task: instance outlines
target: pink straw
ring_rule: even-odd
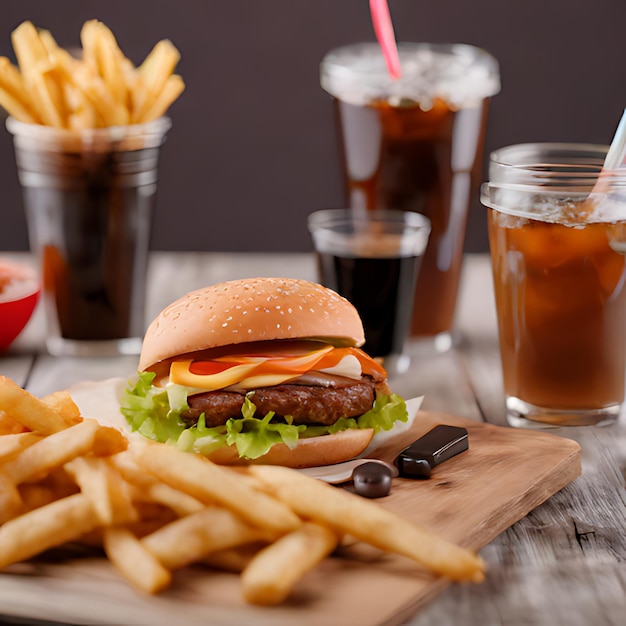
[[[390,76],[395,79],[401,77],[401,69],[394,31],[387,0],[370,0],[370,8],[374,30],[380,45]]]

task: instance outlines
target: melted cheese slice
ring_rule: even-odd
[[[318,343],[315,349],[304,355],[264,354],[223,356],[211,361],[182,360],[173,362],[170,371],[170,382],[207,391],[213,391],[233,386],[245,389],[273,386],[296,379],[309,371],[319,371],[334,375],[359,379],[364,372],[378,379],[386,377],[384,369],[363,352],[354,348],[335,348],[328,344],[320,348]]]

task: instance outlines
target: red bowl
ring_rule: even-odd
[[[22,331],[32,316],[40,294],[40,288],[33,270],[28,267],[15,263],[0,260],[0,351],[6,350]]]

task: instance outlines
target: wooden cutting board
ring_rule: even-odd
[[[344,556],[330,558],[302,580],[287,603],[277,608],[253,607],[242,602],[237,576],[196,567],[177,572],[174,586],[158,597],[143,596],[124,583],[104,559],[87,558],[56,562],[49,557],[10,567],[0,574],[0,614],[84,624],[169,625],[175,623],[225,625],[255,624],[259,626],[292,625],[307,626],[396,624],[402,622],[449,583],[431,576],[403,557],[382,554],[361,544],[349,548]],[[469,433],[469,450],[436,468],[429,480],[395,479],[391,495],[377,502],[470,549],[478,550],[580,474],[580,447],[576,442],[547,433],[496,427],[448,415],[420,411],[409,430],[380,449],[376,455],[392,462],[398,452],[438,423],[466,427]]]

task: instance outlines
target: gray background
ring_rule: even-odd
[[[311,249],[305,217],[311,211],[343,204],[330,98],[319,88],[319,63],[325,52],[335,46],[374,38],[367,0],[109,0],[105,2],[72,0],[4,2],[0,14],[0,53],[12,57],[10,33],[24,18],[50,30],[62,45],[78,46],[80,26],[87,19],[98,17],[113,29],[124,52],[139,63],[158,39],[169,37],[184,56],[179,68],[188,89],[170,111],[175,123],[162,154],[159,194],[151,247],[160,250],[259,251],[295,251]],[[485,152],[515,142],[556,140],[609,143],[626,102],[625,51],[626,1],[614,0],[391,0],[390,5],[399,40],[473,43],[489,50],[500,61],[503,89],[493,100]],[[0,130],[0,250],[27,250],[28,244],[10,136]],[[484,212],[477,200],[471,211],[466,250],[487,250]]]

